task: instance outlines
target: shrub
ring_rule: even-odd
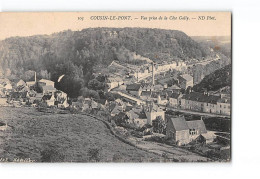
[[[55,149],[51,148],[47,149],[43,149],[45,150],[41,151],[41,161],[44,162],[64,162],[65,155],[63,154],[59,151]]]
[[[90,148],[87,153],[88,157],[90,162],[99,162],[101,159],[101,151],[100,153],[101,149],[97,148]]]
[[[113,157],[113,162],[123,162],[123,159],[121,155],[119,154],[114,154]]]

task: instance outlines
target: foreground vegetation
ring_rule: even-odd
[[[79,114],[58,114],[38,112],[35,108],[20,108],[0,107],[0,113],[1,115],[0,120],[7,123],[9,127],[6,131],[0,131],[0,158],[6,158],[10,161],[12,161],[16,158],[24,159],[29,158],[38,162],[136,162],[161,161],[161,157],[152,153],[146,152],[124,143],[111,134],[109,130],[104,123],[91,117]]]

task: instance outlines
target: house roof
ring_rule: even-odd
[[[115,76],[113,77],[109,77],[107,78],[107,82],[119,82],[123,81],[122,78],[118,77],[120,76]]]
[[[176,118],[171,118],[170,121],[172,122],[173,126],[174,127],[176,131],[188,130],[189,128],[187,123],[184,117],[178,117]]]
[[[118,106],[116,106],[111,112],[111,114],[118,114],[124,110]]]
[[[41,98],[44,100],[50,100],[52,96],[53,95],[45,95]]]
[[[141,87],[151,87],[154,86],[150,83],[143,83],[142,82]]]
[[[141,96],[151,96],[152,95],[152,91],[142,91],[141,94]]]
[[[158,84],[159,85],[155,85],[154,88],[156,90],[163,90],[164,88],[162,85]]]
[[[189,81],[193,80],[193,77],[187,74],[182,74],[184,75],[181,75],[179,76],[187,81]]]
[[[34,97],[38,98],[42,98],[43,96],[44,95],[40,93],[36,93],[36,96]]]
[[[127,85],[126,90],[129,91],[139,91],[140,87],[141,89],[141,84],[137,83],[135,83],[133,84]]]
[[[130,112],[126,112],[126,116],[127,115],[129,119],[135,119],[139,118],[139,115],[132,110],[128,111]]]
[[[206,133],[201,134],[201,136],[203,136],[206,140],[209,139],[215,138],[216,136],[214,133],[208,132]]]
[[[180,90],[181,88],[176,85],[174,85],[172,86],[167,88],[167,90]]]
[[[28,85],[32,85],[36,83],[35,81],[29,81],[25,83]]]
[[[49,90],[50,91],[51,90],[55,90],[57,89],[50,85],[46,86],[43,86],[42,88],[44,91]]]
[[[191,121],[187,121],[187,124],[190,130],[191,129],[200,130],[202,134],[203,133],[207,133],[207,131],[204,123],[203,120],[195,120]]]
[[[5,83],[11,83],[9,79],[5,78],[0,78],[0,84]]]
[[[209,103],[215,104],[220,100],[220,96],[210,95],[205,94],[196,92],[190,92],[192,93],[186,94],[181,98],[184,99],[194,101]]]
[[[176,93],[172,93],[171,95],[170,93],[170,98],[178,99],[176,98],[180,97],[180,94]]]
[[[40,81],[39,79],[39,82],[46,83],[55,83],[53,81],[45,79],[41,79]]]
[[[11,92],[10,94],[11,98],[26,98],[27,94],[27,92]]]
[[[16,84],[21,81],[22,83],[26,83],[21,79],[14,79],[13,82],[14,83]]]

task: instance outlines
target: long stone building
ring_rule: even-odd
[[[230,99],[226,97],[221,96],[211,95],[207,93],[190,92],[189,94],[185,94],[181,99],[181,109],[197,111],[199,112],[212,113],[219,114],[230,115]]]

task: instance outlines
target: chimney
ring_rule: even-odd
[[[155,73],[154,75],[155,71],[154,66],[154,62],[152,62],[152,84],[154,87],[155,83],[155,78],[154,80]]]

